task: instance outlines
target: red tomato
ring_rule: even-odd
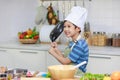
[[[24,39],[24,35],[22,33],[19,37],[19,39]]]
[[[32,38],[37,39],[39,38],[39,35],[37,35]]]
[[[22,32],[22,35],[27,35],[27,34],[26,30],[25,32]]]

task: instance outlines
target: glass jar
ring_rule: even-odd
[[[116,38],[117,38],[116,34],[112,34],[113,39],[112,42],[112,46],[115,47],[116,45]]]
[[[92,44],[93,46],[97,46],[98,44],[98,36],[97,32],[93,32],[92,40]]]
[[[117,34],[116,37],[116,47],[120,47],[120,34]]]
[[[106,39],[107,37],[105,32],[100,32],[98,38],[98,46],[105,46],[106,44]]]
[[[120,33],[118,35],[118,40],[119,38],[118,42],[120,48]]]
[[[112,46],[112,38],[113,40],[111,33],[109,33],[107,34],[106,45],[108,46]]]

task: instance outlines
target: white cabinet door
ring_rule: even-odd
[[[23,68],[33,71],[47,71],[45,70],[46,64],[46,56],[45,51],[41,51],[31,50],[24,50],[16,49],[12,49],[12,52],[11,53],[13,57],[14,61],[14,66],[15,64],[14,68]]]
[[[13,61],[13,59],[10,53],[9,54],[9,49],[0,48],[0,66],[9,67],[7,68],[14,66]]]
[[[89,59],[87,67],[87,72],[96,73],[110,73],[117,70],[120,70],[120,65],[119,60],[120,62],[120,57],[115,56],[103,55],[97,55],[93,54],[95,55],[91,54],[89,57]]]
[[[112,67],[111,71],[113,72],[114,71],[120,71],[120,56],[112,56],[112,65],[109,67]]]
[[[47,55],[47,67],[53,65],[57,65],[62,64],[57,60],[52,56],[52,55],[47,52],[46,51]]]

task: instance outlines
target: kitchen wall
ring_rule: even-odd
[[[43,5],[47,7],[50,3],[51,2],[53,5],[54,10],[55,8],[55,12],[58,9],[60,13],[59,12],[59,16],[60,20],[63,20],[65,16],[69,13],[70,8],[76,3],[78,5],[83,6],[87,8],[89,13],[88,12],[88,17],[87,21],[91,22],[90,23],[91,29],[91,31],[103,31],[113,33],[119,33],[120,31],[120,9],[120,0],[94,0],[88,1],[90,0],[84,0],[84,4],[83,5],[83,0],[76,0],[76,2],[72,0],[65,1],[63,0],[64,1],[49,1],[43,2]],[[20,31],[24,30],[30,27],[32,27],[36,25],[35,22],[35,17],[37,13],[37,7],[41,5],[41,1],[39,0],[0,0],[0,41],[4,41],[15,39],[17,38],[17,32]],[[63,16],[63,12],[65,11],[65,13]]]
[[[120,7],[119,3],[120,5],[120,0],[92,0],[92,1],[89,6],[90,11],[89,14],[90,12],[89,16],[89,20],[91,24],[92,30],[95,31],[104,31],[108,32],[117,33],[119,32],[120,34],[120,17],[119,13],[120,15],[120,9],[119,11]]]
[[[58,7],[54,7],[56,8],[54,9],[59,8],[59,9],[61,13],[62,11],[63,8],[64,10],[63,5],[65,5],[65,16],[68,14],[69,11],[67,10],[71,10],[69,8],[69,5],[71,5],[70,7],[72,7],[73,6],[75,1],[76,1],[76,4],[80,6],[83,6],[88,9],[88,17],[87,21],[90,22],[91,27],[91,31],[104,31],[110,33],[108,32],[113,33],[119,33],[120,29],[120,9],[119,11],[120,7],[120,0],[90,0],[92,1],[88,0],[77,0],[73,1],[74,0],[67,0],[69,1],[64,1],[64,3],[63,3],[60,1],[58,1],[58,4],[57,3],[56,1],[56,5],[58,5],[60,6]],[[64,19],[63,18],[64,15],[63,15],[60,13],[61,16],[60,17],[60,19]],[[53,7],[55,6],[54,3],[55,4],[54,0],[52,3],[53,3]],[[47,4],[43,3],[45,4],[43,5],[49,5]],[[82,2],[84,1],[84,3]]]
[[[38,0],[0,0],[0,41],[4,41],[11,40],[16,38],[18,30],[19,31],[21,31],[28,28],[29,27],[33,27],[35,25],[34,21],[36,13],[36,7],[39,5],[38,2],[39,4]]]

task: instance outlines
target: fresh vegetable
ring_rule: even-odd
[[[24,39],[24,35],[22,33],[20,36],[19,34],[19,39]]]
[[[115,71],[114,73],[113,71],[110,77],[111,77],[111,80],[120,80],[120,71]]]
[[[110,76],[106,76],[102,79],[105,80],[111,80],[111,77]]]
[[[49,72],[43,74],[40,76],[47,78],[51,78],[51,76]]]
[[[30,27],[27,31],[27,34],[30,35],[34,32],[32,31]]]
[[[29,28],[29,29],[23,32],[18,32],[18,35],[19,39],[39,39],[39,33],[40,32],[36,31],[36,27],[32,28],[34,29]]]
[[[36,35],[32,38],[37,39],[39,38],[39,35]]]
[[[51,78],[51,76],[49,72],[48,72],[46,76],[46,78]]]
[[[80,80],[103,80],[103,79],[105,75],[106,74],[95,74],[89,73],[85,73],[84,76],[81,77]]]

